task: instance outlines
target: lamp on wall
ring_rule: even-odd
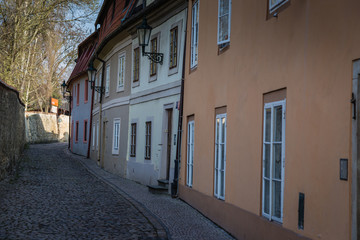
[[[63,96],[63,98],[69,99],[67,100],[71,101],[71,93],[68,89],[68,85],[65,83],[65,79],[62,84],[61,83],[61,87]],[[66,95],[66,93],[69,93],[69,95]]]
[[[104,87],[99,86],[95,86],[95,82],[96,74],[97,70],[93,67],[93,62],[90,62],[87,70],[88,74],[88,80],[90,84],[91,89],[95,88],[95,91],[99,93],[104,93],[105,91]]]
[[[88,80],[91,86],[92,89],[93,85],[95,82],[96,69],[93,66],[93,64],[92,61],[89,65],[87,70],[88,74]]]
[[[145,16],[142,23],[142,24],[137,27],[137,31],[139,43],[139,46],[143,47],[142,48],[142,53],[143,57],[145,54],[153,62],[162,64],[163,60],[163,53],[151,52],[145,52],[145,47],[148,46],[150,39],[152,28],[152,27],[147,24],[147,21]]]

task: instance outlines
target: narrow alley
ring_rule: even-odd
[[[17,174],[0,183],[0,239],[232,239],[229,235],[189,206],[180,200],[174,199],[167,195],[154,195],[148,192],[147,187],[109,173],[101,169],[91,160],[69,153],[66,144],[61,143],[32,145],[26,150]]]

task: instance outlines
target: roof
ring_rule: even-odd
[[[98,33],[96,31],[92,34],[81,43],[79,44],[78,49],[78,57],[77,62],[67,82],[67,85],[69,85],[71,81],[83,74],[86,73],[88,66],[89,61],[96,47]]]
[[[0,85],[1,85],[5,88],[16,93],[18,100],[21,105],[25,106],[23,102],[21,101],[18,90],[15,88],[7,84],[0,79]]]
[[[114,32],[130,14],[133,9],[136,5],[137,0],[104,0],[104,2],[96,20],[95,25],[101,24],[99,31],[99,36],[98,43],[102,42],[105,38],[107,36]]]

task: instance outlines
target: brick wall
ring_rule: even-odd
[[[24,104],[20,101],[18,92],[14,89],[4,83],[0,79],[0,180],[2,179],[12,170],[20,156],[25,144],[25,135],[24,112]]]

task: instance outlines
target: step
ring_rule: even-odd
[[[147,185],[148,189],[151,193],[160,194],[168,194],[168,187],[156,185]]]
[[[169,183],[169,180],[165,179],[159,179],[157,180],[159,185],[160,186],[168,187]]]

